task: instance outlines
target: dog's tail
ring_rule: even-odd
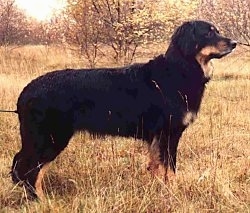
[[[18,113],[17,110],[0,110],[0,114],[1,112],[6,113]]]

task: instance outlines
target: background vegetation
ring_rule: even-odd
[[[15,6],[14,0],[0,0],[0,109],[15,109],[17,98],[23,87],[32,79],[48,71],[65,68],[116,66],[133,62],[145,62],[149,59],[166,51],[169,39],[175,27],[185,20],[198,18],[213,21],[220,31],[246,45],[239,45],[234,53],[224,59],[214,62],[215,69],[213,79],[207,88],[198,119],[184,134],[180,143],[176,179],[166,185],[159,179],[151,177],[146,170],[147,157],[147,149],[141,141],[116,137],[92,138],[85,132],[75,135],[66,150],[52,163],[44,181],[47,198],[44,202],[27,201],[25,190],[12,184],[9,174],[12,158],[20,147],[19,125],[16,114],[0,113],[0,212],[250,212],[250,151],[249,147],[250,137],[250,50],[248,46],[250,42],[249,16],[250,6],[248,0],[239,1],[235,0],[199,1],[128,1],[124,0],[70,1],[63,14],[48,22],[41,23],[28,17]]]
[[[39,22],[30,17],[26,17],[24,12],[17,7],[14,0],[0,0],[0,45],[4,46],[13,45],[21,45],[28,44],[37,45],[41,44],[45,45],[56,44],[64,45],[68,48],[73,48],[88,62],[88,66],[94,67],[99,59],[103,57],[121,64],[128,64],[132,62],[139,47],[149,43],[161,43],[167,41],[176,27],[185,20],[202,19],[213,22],[220,30],[224,34],[244,44],[250,45],[250,0],[211,0],[207,1],[195,0],[108,0],[68,0],[67,6],[63,12],[54,16],[50,21],[44,22]]]

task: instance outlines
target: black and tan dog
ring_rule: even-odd
[[[168,166],[174,173],[176,169],[176,159],[178,143],[183,131],[195,118],[199,109],[206,84],[210,77],[210,71],[209,61],[214,58],[220,58],[230,53],[236,46],[236,42],[221,36],[215,26],[203,21],[186,22],[175,31],[167,52],[144,64],[139,64],[118,68],[67,70],[53,71],[34,80],[24,88],[18,100],[17,111],[19,117],[22,142],[22,149],[14,156],[11,174],[14,182],[22,182],[33,196],[43,197],[41,182],[45,165],[54,160],[67,145],[74,132],[85,129],[91,133],[103,135],[117,135],[127,137],[134,137],[145,141],[149,144],[150,160],[148,168],[151,172],[157,171],[160,165],[164,166],[167,175]]]

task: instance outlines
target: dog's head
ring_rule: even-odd
[[[230,53],[236,46],[237,42],[225,37],[221,36],[215,26],[207,22],[203,21],[189,21],[191,22],[186,22],[179,27],[175,32],[172,37],[171,45],[172,45],[176,48],[182,53],[184,57],[196,57],[198,54],[203,56],[205,61],[207,62],[211,59],[216,58],[220,58]]]

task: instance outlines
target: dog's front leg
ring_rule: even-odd
[[[168,180],[167,173],[168,166],[168,162],[164,160],[165,156],[165,152],[163,156],[162,149],[162,145],[165,143],[166,139],[165,134],[162,133],[162,132],[159,134],[154,135],[152,142],[149,146],[149,161],[147,169],[151,174],[153,176],[157,177],[161,179],[165,182]]]
[[[152,142],[149,146],[149,161],[147,169],[152,175],[157,177],[161,179],[165,182],[171,181],[175,177],[176,155],[176,149],[178,144],[175,140],[174,141],[175,137],[171,138],[166,135],[169,135],[162,132],[159,134],[153,136]]]
[[[149,146],[148,148],[149,150],[149,161],[148,165],[147,170],[151,172],[151,174],[155,174],[157,171],[159,167],[160,163],[160,146],[159,148],[160,142],[160,137],[157,135],[156,134],[153,138],[152,142]]]

